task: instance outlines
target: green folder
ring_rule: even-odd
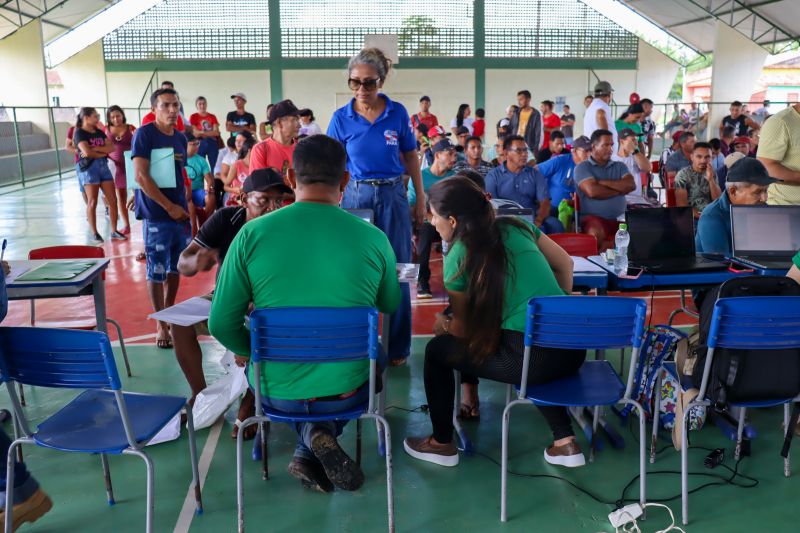
[[[159,189],[176,188],[177,186],[174,159],[174,148],[158,148],[151,150],[150,165],[150,175]],[[136,174],[131,156],[131,151],[124,151],[126,173],[129,187],[135,189],[141,189],[135,178]]]
[[[21,275],[15,281],[29,282],[34,281],[47,281],[68,280],[74,278],[95,265],[94,261],[77,260],[79,261],[66,261],[48,262]]]

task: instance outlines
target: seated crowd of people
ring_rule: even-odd
[[[464,375],[464,418],[478,418],[478,378],[513,384],[521,382],[527,302],[533,297],[571,294],[573,266],[570,256],[547,235],[577,228],[596,237],[599,249],[608,246],[627,210],[660,205],[650,186],[654,103],[646,98],[635,102],[615,121],[610,111],[612,86],[603,80],[586,99],[582,136],[574,134],[575,118],[566,105],[560,117],[548,99],[535,110],[528,90],[517,93],[518,102],[497,125],[497,143],[488,158],[483,157],[484,111],[473,121],[469,105],[463,104],[447,130],[430,111],[431,99],[421,98],[419,112],[410,116],[404,107],[381,92],[392,64],[378,49],[364,49],[348,62],[348,80],[353,99],[335,112],[324,135],[312,115],[287,99],[270,106],[257,142],[255,116],[245,111],[246,95],[232,94],[236,107],[225,119],[230,138],[223,143],[219,123],[202,96],[196,100],[198,112],[185,121],[178,92],[167,82],[151,96],[152,115],[137,129],[127,126],[120,109],[110,112],[105,130],[95,110],[82,109],[73,137],[80,182],[86,194],[91,231],[99,238],[93,216],[100,188],[107,196],[114,239],[124,238],[128,225],[116,232],[116,211],[125,201],[114,202],[108,157],[119,166],[119,151],[130,149],[137,188],[133,200],[136,218],[143,221],[148,291],[155,311],[174,305],[180,277],[218,269],[209,322],[190,328],[158,323],[158,347],[173,348],[194,397],[206,387],[198,336],[211,334],[245,366],[250,359],[250,337],[243,319],[252,308],[299,306],[334,307],[368,306],[390,315],[389,352],[381,355],[380,367],[403,365],[410,355],[411,321],[409,286],[397,282],[397,264],[412,262],[414,231],[419,272],[417,298],[432,297],[430,259],[435,239],[442,239],[443,281],[449,304],[433,323],[434,336],[425,347],[424,384],[432,427],[430,435],[406,437],[403,447],[412,458],[455,467],[460,459],[453,438],[454,368]],[[661,159],[664,182],[674,191],[676,206],[691,206],[697,218],[697,250],[722,254],[730,251],[730,204],[800,203],[800,148],[796,140],[800,108],[787,108],[764,122],[756,155],[746,128],[760,129],[741,117],[735,104],[721,126],[722,139],[696,143],[692,130],[679,131]],[[266,404],[290,412],[323,413],[363,403],[369,391],[366,362],[323,364],[266,363],[259,386]],[[287,471],[307,487],[324,492],[359,489],[365,479],[360,468],[336,442],[346,422],[296,423],[297,447]],[[549,464],[576,467],[586,463],[565,407],[539,406],[554,438],[543,454]],[[586,358],[585,351],[535,348],[528,383],[546,383],[575,373]],[[172,149],[176,182],[164,184],[155,173],[154,149]],[[531,211],[533,222],[495,215],[497,201]],[[251,392],[241,402],[239,421],[254,414]],[[340,208],[373,210],[373,225]],[[575,228],[570,217],[559,217],[567,205],[579,211]]]

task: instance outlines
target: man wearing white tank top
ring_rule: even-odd
[[[591,138],[592,133],[596,130],[601,129],[607,130],[612,132],[614,146],[613,147],[613,153],[617,152],[619,148],[618,137],[613,118],[611,109],[609,105],[613,89],[608,81],[600,81],[595,85],[594,92],[594,98],[588,107],[585,112],[583,124],[584,132],[585,136]]]

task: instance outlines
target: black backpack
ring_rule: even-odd
[[[748,350],[716,348],[706,393],[716,409],[724,409],[728,401],[745,401],[757,399],[783,399],[800,395],[800,349],[762,350]],[[800,296],[800,285],[791,278],[779,276],[750,276],[731,279],[709,293],[702,303],[700,310],[700,335],[692,381],[699,388],[701,382],[707,350],[706,345],[715,302],[719,298],[770,296]]]

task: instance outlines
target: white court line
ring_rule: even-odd
[[[221,416],[212,426],[200,457],[199,462],[199,473],[201,492],[204,487],[210,464],[215,452],[221,433],[224,422],[224,416]],[[172,533],[181,533],[188,532],[193,519],[195,515],[196,506],[195,501],[194,489],[191,485],[188,490],[180,513],[176,524]]]
[[[156,332],[151,334],[148,334],[127,338],[124,339],[126,345],[132,344],[138,341],[151,339],[157,336]],[[113,347],[119,347],[120,345],[118,340],[111,343]]]

